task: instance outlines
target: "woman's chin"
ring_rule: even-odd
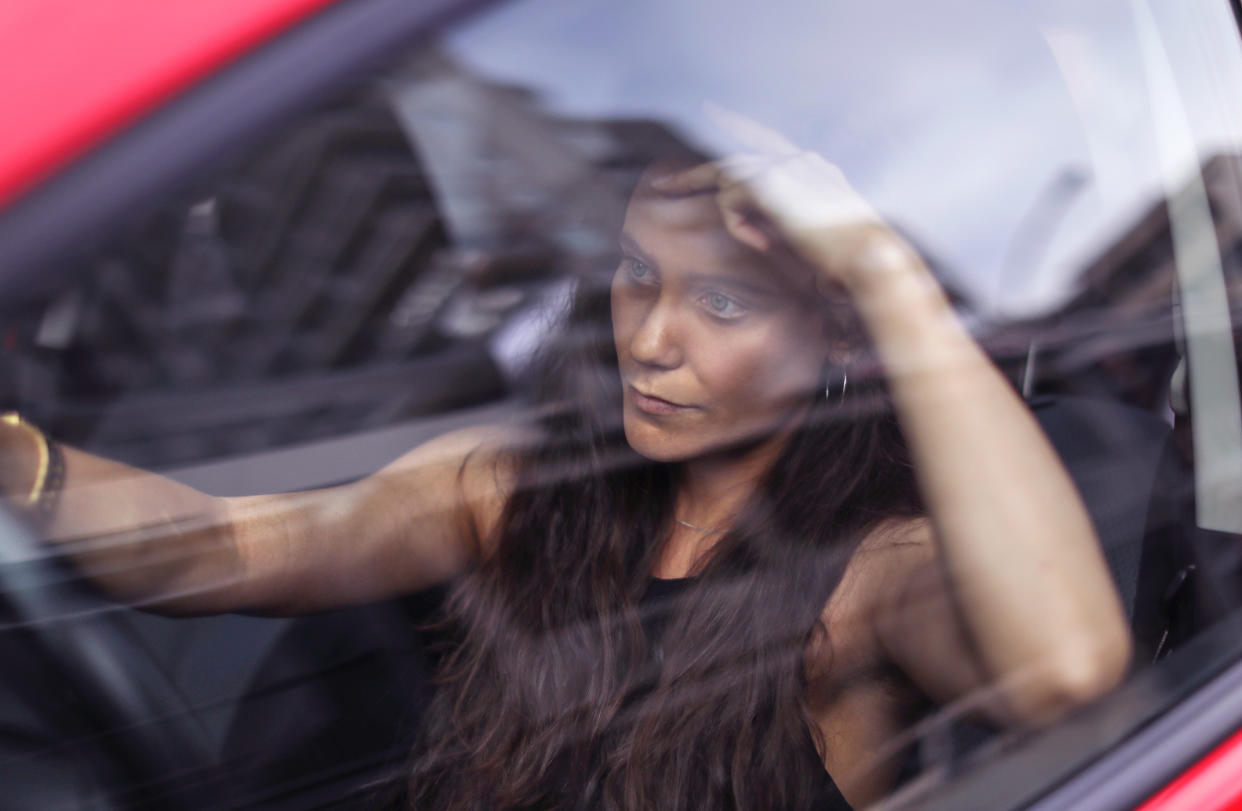
[[[665,463],[673,463],[683,461],[693,456],[693,454],[683,454],[670,447],[666,443],[654,442],[632,439],[627,431],[627,441],[631,449],[640,456],[652,462]]]
[[[637,416],[627,415],[624,420],[624,432],[627,443],[634,452],[647,460],[658,463],[677,463],[714,458],[725,459],[747,456],[764,447],[782,446],[788,438],[788,432],[779,430],[766,423],[749,426],[745,429],[723,435],[715,434],[706,437],[702,431],[675,430],[654,424]]]
[[[635,453],[652,462],[671,463],[685,461],[702,454],[704,449],[697,447],[690,447],[678,437],[667,436],[668,432],[662,431],[650,425],[640,424],[635,420],[625,419],[624,430],[627,443]]]

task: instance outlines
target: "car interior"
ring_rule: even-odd
[[[664,109],[555,96],[574,76],[566,62],[537,67],[538,40],[500,49],[506,30],[562,37],[573,21],[550,21],[549,2],[518,2],[441,33],[241,149],[227,150],[201,177],[136,213],[58,287],[0,322],[0,377],[7,400],[63,443],[159,472],[216,496],[291,491],[356,480],[443,431],[505,417],[524,406],[531,358],[547,338],[580,269],[610,262],[629,184],[656,157],[704,148]],[[954,808],[987,795],[1001,807],[1027,806],[1108,753],[1238,661],[1242,512],[1237,501],[1242,447],[1236,307],[1242,287],[1242,148],[1242,131],[1231,145],[1192,143],[1193,166],[1167,170],[1166,183],[1134,192],[1129,206],[1076,228],[1081,249],[1043,258],[1031,244],[1061,245],[1058,228],[1085,180],[1062,171],[1020,218],[1000,274],[1060,268],[1060,294],[1024,309],[991,300],[926,222],[899,221],[927,251],[978,337],[1031,407],[1084,498],[1130,620],[1137,648],[1131,676],[1115,693],[1048,731],[1003,734],[974,719],[969,704],[935,708],[897,742],[916,751],[921,773],[894,792],[892,808]],[[373,807],[397,801],[407,757],[446,639],[436,622],[446,586],[387,602],[291,619],[242,616],[171,618],[107,601],[9,515],[0,517],[0,782],[6,794],[45,807]],[[1040,33],[1052,55],[1043,66],[1076,93],[1069,53],[1094,31],[1098,15],[1046,2],[1011,40]],[[846,162],[873,134],[861,120],[838,142]],[[1174,31],[1163,65],[1185,80]],[[1144,26],[1166,20],[1137,20],[1133,40],[1148,48]],[[589,44],[564,47],[590,68]],[[662,77],[646,75],[634,94]]]

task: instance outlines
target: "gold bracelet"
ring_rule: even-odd
[[[26,498],[23,506],[39,519],[49,519],[54,510],[64,478],[64,467],[63,456],[57,446],[35,425],[22,418],[17,411],[0,414],[0,422],[25,430],[34,437],[38,450],[38,462],[34,481],[30,492]]]

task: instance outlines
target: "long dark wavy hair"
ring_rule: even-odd
[[[410,807],[421,809],[560,808],[663,809],[810,807],[823,780],[822,765],[807,750],[825,744],[805,705],[807,645],[827,643],[820,615],[859,540],[887,518],[920,516],[922,510],[908,454],[880,375],[852,370],[845,400],[808,391],[809,414],[761,481],[757,491],[675,599],[664,606],[663,662],[654,664],[639,605],[671,525],[680,466],[645,460],[627,445],[621,421],[621,387],[610,319],[609,271],[580,279],[560,339],[546,351],[538,386],[540,440],[511,453],[517,483],[496,529],[495,553],[453,585],[445,610],[456,644],[442,662],[439,690],[424,720],[408,786]],[[841,336],[865,345],[856,316],[838,314],[833,321]]]

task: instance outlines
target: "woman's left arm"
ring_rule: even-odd
[[[833,279],[847,288],[883,364],[930,516],[932,553],[908,567],[899,589],[885,590],[878,629],[883,647],[918,681],[945,682],[946,655],[974,656],[1014,717],[1029,723],[1045,722],[1113,687],[1124,675],[1131,653],[1127,621],[1096,535],[1077,490],[1028,408],[960,323],[943,292],[917,254],[892,231],[874,223],[854,234],[822,234],[838,243],[825,254],[834,265]],[[936,619],[960,622],[969,650],[931,649],[917,633],[919,624]],[[949,641],[963,636],[943,627],[929,630]],[[841,256],[841,246],[852,243],[852,256]]]
[[[726,224],[737,239],[762,252],[780,251],[785,242],[815,269],[819,288],[848,294],[863,321],[887,375],[930,518],[919,543],[905,543],[879,567],[884,585],[869,590],[881,601],[872,613],[880,647],[916,681],[941,701],[993,686],[1006,711],[988,714],[1031,723],[1045,722],[1109,689],[1124,676],[1131,653],[1128,626],[1097,537],[1078,492],[1030,411],[958,320],[944,292],[918,254],[876,215],[836,167],[755,123],[730,114],[723,123],[768,154],[743,156],[655,181],[664,193],[690,193],[714,186]]]

